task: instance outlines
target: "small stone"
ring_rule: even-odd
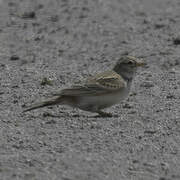
[[[164,177],[160,177],[159,180],[168,180]]]
[[[45,124],[56,124],[56,121],[52,119],[53,120],[46,121]]]
[[[0,91],[0,95],[1,95],[5,93]]]
[[[136,92],[132,92],[128,95],[131,96],[136,96],[138,94]]]
[[[32,19],[36,18],[36,13],[33,11],[28,11],[30,12],[25,12],[22,14],[22,18],[27,19]]]
[[[130,109],[133,107],[131,104],[126,103],[126,104],[123,105],[123,108]]]
[[[58,55],[61,56],[64,52],[64,50],[63,49],[59,49],[58,51]]]
[[[153,82],[149,81],[146,81],[144,82],[139,86],[149,88],[154,87],[154,86]]]
[[[133,163],[138,163],[140,162],[136,159],[131,162]]]
[[[15,61],[20,59],[18,55],[12,55],[10,58],[11,61]]]
[[[41,82],[40,84],[43,86],[48,85],[52,86],[53,85],[52,80],[47,78],[48,77],[44,77]]]
[[[158,23],[153,26],[157,29],[160,29],[166,26],[166,25],[162,23]]]
[[[40,41],[42,39],[40,38],[42,37],[38,36],[34,38],[34,41]]]
[[[168,99],[174,99],[176,97],[172,94],[170,94],[165,97]]]
[[[158,131],[154,130],[146,130],[145,129],[144,134],[154,134]]]
[[[174,45],[180,45],[180,35],[175,38],[173,40]]]

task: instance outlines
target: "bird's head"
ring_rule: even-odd
[[[116,72],[126,79],[132,79],[133,76],[136,71],[137,67],[145,65],[145,64],[141,59],[131,56],[122,56],[117,62],[113,69]]]

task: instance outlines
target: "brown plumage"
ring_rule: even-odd
[[[57,93],[55,93],[53,97],[49,99],[39,103],[35,104],[24,110],[26,112],[34,109],[41,108],[47,106],[59,104],[62,105],[68,105],[74,107],[79,108],[86,111],[95,112],[99,113],[102,116],[109,116],[111,115],[100,110],[111,106],[119,102],[124,99],[128,95],[133,77],[136,70],[137,66],[141,66],[145,63],[140,62],[137,58],[130,56],[122,56],[118,61],[113,69],[113,70],[103,72],[94,76],[90,77],[85,81],[79,85],[73,85],[72,87],[64,89]]]

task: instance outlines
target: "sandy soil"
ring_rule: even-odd
[[[174,0],[36,0],[0,0],[0,140],[0,180],[16,179],[31,180],[151,180],[180,180],[180,175],[180,50],[180,0]],[[24,114],[21,113],[24,105],[29,104],[48,95],[52,92],[78,81],[91,74],[111,68],[122,53],[144,58],[147,63],[146,67],[139,69],[133,83],[131,94],[127,100],[121,104],[106,110],[118,116],[113,118],[95,118],[93,114],[62,106],[41,109]],[[46,77],[51,81],[45,81]]]

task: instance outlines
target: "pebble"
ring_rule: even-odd
[[[122,107],[127,109],[131,109],[133,106],[131,104],[125,103]]]
[[[151,87],[155,87],[154,86],[153,82],[149,81],[146,81],[144,82],[139,86],[149,88]]]
[[[180,45],[180,35],[175,38],[173,40],[174,45]]]
[[[20,59],[18,55],[12,55],[10,58],[11,61],[15,61]]]
[[[30,12],[25,12],[22,14],[22,18],[27,19],[32,19],[36,18],[36,13],[33,11],[28,11]]]

